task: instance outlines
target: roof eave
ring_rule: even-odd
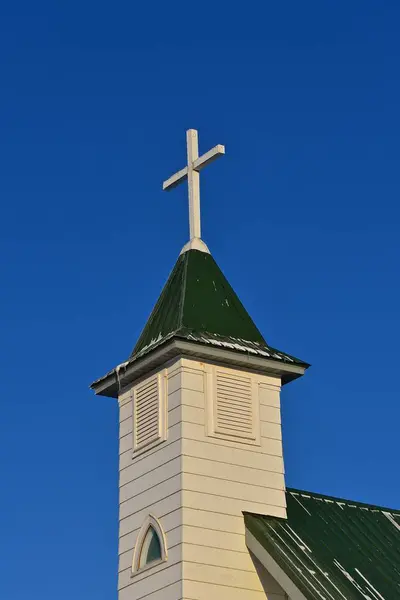
[[[120,365],[101,378],[95,381],[90,387],[95,391],[96,395],[100,395],[117,398],[121,390],[140,377],[161,365],[182,356],[197,358],[204,361],[215,362],[246,369],[266,374],[281,376],[282,384],[290,382],[304,374],[308,366],[307,364],[302,365],[285,363],[275,360],[252,355],[248,353],[208,346],[195,342],[190,342],[180,339],[169,339],[166,343],[162,344],[147,354],[139,358],[134,358]]]
[[[291,579],[251,532],[246,527],[245,536],[246,545],[250,552],[254,555],[267,571],[278,583],[287,595],[290,598],[294,600],[308,600]]]

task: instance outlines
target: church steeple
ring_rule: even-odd
[[[298,358],[269,346],[218,266],[201,237],[199,170],[226,152],[224,146],[218,145],[199,157],[197,131],[190,128],[187,132],[187,166],[173,175],[163,183],[163,190],[169,190],[186,180],[188,181],[190,241],[183,248],[154,308],[128,360],[102,378],[93,383],[92,387],[97,393],[116,397],[121,386],[126,384],[141,371],[140,364],[147,358],[146,369],[157,366],[161,359],[178,355],[185,351],[204,359],[221,359],[239,366],[252,366],[262,371],[278,374],[282,379],[282,383],[286,383],[302,375],[309,365]],[[157,360],[152,356],[158,350]]]
[[[189,189],[190,239],[182,251],[130,357],[91,385],[97,394],[119,398],[119,558],[118,599],[180,600],[184,598],[253,600],[261,598],[272,582],[258,577],[260,567],[247,551],[243,513],[255,513],[286,519],[286,503],[280,408],[281,385],[301,376],[309,365],[269,346],[201,239],[200,222],[199,170],[225,151],[220,145],[198,158],[197,131],[188,130],[188,166],[164,183],[165,190],[188,178]],[[273,597],[285,596],[280,587],[273,581]]]

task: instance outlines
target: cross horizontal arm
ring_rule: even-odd
[[[179,171],[170,177],[170,178],[163,182],[163,190],[168,190],[172,189],[178,185],[187,178],[188,170],[186,166],[185,168]]]
[[[199,171],[213,161],[225,154],[225,147],[222,145],[216,145],[216,146],[197,159],[193,163],[193,170]]]

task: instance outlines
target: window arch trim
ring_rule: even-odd
[[[138,534],[133,554],[132,569],[132,576],[136,575],[161,564],[167,560],[167,554],[166,537],[160,522],[154,515],[149,514],[142,526]],[[144,542],[148,532],[151,528],[154,530],[159,540],[161,552],[161,558],[150,562],[142,566],[139,566],[141,554]]]

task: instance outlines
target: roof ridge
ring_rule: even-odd
[[[343,498],[304,490],[300,490],[295,488],[286,487],[286,493],[297,494],[304,496],[307,496],[314,499],[329,500],[334,502],[343,503],[361,508],[365,508],[373,510],[378,510],[384,512],[389,512],[394,513],[400,515],[400,509],[396,509],[372,504]]]
[[[178,329],[178,332],[183,326],[183,321],[184,307],[186,296],[187,272],[188,268],[189,256],[189,250],[184,255],[184,261],[182,279],[182,286],[179,303]]]

